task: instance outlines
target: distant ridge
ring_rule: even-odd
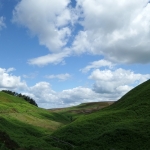
[[[102,101],[98,102],[92,102],[82,103],[76,106],[61,108],[55,108],[49,109],[47,110],[58,112],[60,112],[64,110],[66,111],[69,110],[73,110],[71,111],[75,110],[77,110],[80,109],[78,110],[84,109],[85,109],[85,110],[89,108],[94,109],[95,107],[95,110],[98,110],[102,108],[107,107],[110,105],[111,105],[116,101]]]

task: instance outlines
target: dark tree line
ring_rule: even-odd
[[[20,94],[22,93],[19,94],[15,92],[8,90],[3,90],[1,91],[11,95],[22,98],[29,103],[38,107],[38,106],[34,99],[33,99],[28,96]]]

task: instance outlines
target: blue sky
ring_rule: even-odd
[[[37,0],[0,0],[0,90],[7,89],[28,95],[37,101],[39,106],[44,108],[65,107],[71,106],[86,102],[118,100],[124,94],[134,87],[150,78],[150,51],[149,47],[150,41],[150,5],[148,0],[140,0],[124,1],[114,0],[113,2],[100,0]]]

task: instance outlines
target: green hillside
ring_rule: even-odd
[[[44,109],[42,109],[30,104],[24,100],[18,97],[13,96],[2,92],[0,92],[0,149],[5,148],[2,149],[6,149],[6,147],[10,149],[15,149],[20,147],[26,149],[30,149],[34,148],[38,150],[45,150],[50,148],[51,147],[51,149],[59,149],[52,147],[45,139],[46,136],[49,135],[55,130],[59,128],[69,122],[68,118],[60,114],[55,113],[55,112],[51,113],[48,111]]]
[[[150,148],[150,79],[148,81],[138,86],[126,94],[119,100],[115,102],[101,102],[85,103],[77,106],[65,108],[48,110],[42,109],[30,104],[23,99],[18,97],[7,94],[3,92],[0,92],[0,150],[149,150]]]
[[[52,145],[68,150],[72,149],[75,150],[150,150],[150,79],[148,81],[138,86],[129,92],[125,95],[119,100],[112,105],[91,114],[82,116],[77,119],[68,125],[61,128],[54,132],[52,135],[54,137],[51,141]]]
[[[75,120],[79,117],[87,115],[97,111],[101,109],[109,106],[113,104],[115,102],[113,101],[106,101],[104,102],[95,102],[83,103],[79,105],[71,107],[63,108],[50,109],[49,111],[52,112],[56,112],[56,113],[64,115],[69,118],[71,122]]]

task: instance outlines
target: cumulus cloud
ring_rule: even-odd
[[[129,70],[125,70],[120,68],[115,70],[114,69],[110,70],[106,69],[104,70],[96,69],[92,71],[90,77],[89,75],[89,79],[94,80],[94,83],[93,88],[89,88],[80,86],[70,89],[67,89],[60,92],[54,91],[51,87],[50,83],[46,82],[39,82],[32,86],[27,86],[26,82],[22,81],[20,76],[16,76],[11,73],[15,69],[13,68],[6,69],[0,68],[0,90],[6,89],[8,90],[12,90],[18,92],[20,92],[31,97],[38,103],[39,107],[47,108],[66,107],[80,104],[86,102],[103,101],[118,100],[121,96],[127,92],[135,86],[145,81],[150,78],[150,74],[137,74]],[[54,76],[50,76],[50,78],[58,78],[62,80],[64,80],[70,76],[69,74],[62,74]]]
[[[71,76],[71,75],[67,73],[63,74],[59,74],[55,75],[49,75],[45,76],[46,78],[51,79],[57,79],[61,81],[64,81],[72,77]]]
[[[112,68],[114,65],[112,62],[102,59],[102,60],[92,62],[87,66],[84,68],[79,70],[82,71],[84,73],[85,73],[91,70],[92,69],[94,69],[104,67]]]
[[[149,49],[150,37],[150,4],[148,0],[119,1],[119,0],[110,1],[96,0],[92,1],[86,0],[77,0],[77,8],[79,8],[81,13],[80,17],[82,21],[81,22],[82,27],[83,25],[84,31],[80,31],[76,37],[73,43],[72,48],[77,53],[89,52],[88,53],[103,55],[109,59],[116,62],[131,63],[146,63],[150,62],[150,53]]]
[[[70,6],[70,0],[65,0],[61,1],[57,0],[37,0],[39,1],[33,0],[21,0],[17,5],[14,10],[13,13],[13,22],[25,27],[26,28],[34,35],[38,37],[40,46],[41,45],[43,45],[47,47],[51,53],[47,55],[43,56],[39,56],[38,58],[34,58],[29,60],[28,63],[40,66],[43,66],[48,64],[51,63],[57,64],[63,61],[64,58],[67,57],[66,51],[65,47],[68,41],[71,34],[71,27],[74,23],[77,17],[73,10]]]
[[[62,91],[59,96],[62,100],[64,104],[65,105],[69,104],[71,106],[86,102],[98,101],[102,100],[102,99],[99,94],[94,92],[94,91],[89,88],[81,87],[76,87],[76,88],[65,90]]]
[[[21,77],[20,76],[16,76],[9,73],[15,70],[14,69],[14,68],[5,69],[1,68],[0,69],[0,90],[4,89],[17,90],[26,89],[27,87],[26,83],[23,81],[21,81]]]
[[[6,26],[4,22],[5,19],[2,15],[0,18],[0,30],[3,30],[1,29],[6,27]]]
[[[113,69],[103,69],[105,70],[96,69],[92,71],[90,77],[89,75],[89,79],[94,81],[93,87],[89,88],[80,86],[70,89],[62,90],[61,92],[57,92],[52,89],[50,83],[46,82],[40,82],[33,86],[28,88],[28,91],[25,93],[35,99],[40,107],[48,108],[65,107],[77,105],[81,103],[87,102],[104,101],[108,101],[117,100],[127,92],[139,84],[149,79],[150,78],[150,74],[142,74],[134,73],[134,72],[130,70],[126,70],[121,68],[117,69],[111,68]],[[54,78],[57,76],[52,76],[49,78]]]
[[[50,84],[47,82],[40,82],[38,83],[32,87],[29,88],[24,94],[28,95],[35,99],[39,106],[40,107],[48,108],[65,107],[76,105],[84,102],[88,102],[104,100],[100,95],[100,94],[97,93],[88,88],[82,87],[77,87],[72,89],[64,90],[60,92],[55,92],[57,91],[52,90]],[[107,98],[106,100],[108,100]]]
[[[50,84],[47,82],[38,82],[40,83],[36,83],[34,86],[30,87],[29,88],[30,93],[34,95],[34,96],[40,104],[41,101],[42,102],[56,102],[54,101],[58,98],[54,95],[57,95],[55,91],[52,90]]]
[[[48,108],[64,107],[71,106],[82,103],[83,102],[95,101],[102,100],[98,93],[96,93],[90,89],[89,88],[81,87],[77,87],[72,89],[64,90],[60,92],[57,92],[52,89],[50,83],[46,82],[39,82],[37,83],[33,86],[27,86],[26,82],[22,81],[20,76],[18,76],[12,75],[12,71],[16,70],[14,68],[10,68],[6,69],[0,68],[0,90],[7,89],[5,90],[10,90],[18,92],[20,92],[31,97],[38,103],[39,107]],[[61,74],[57,76],[54,77],[60,78],[62,81],[71,76],[68,74]]]
[[[123,1],[116,0],[112,1],[106,0],[92,0],[94,1],[86,0],[76,0],[77,4],[73,9],[70,4],[71,0],[65,0],[61,1],[57,0],[37,0],[21,0],[14,9],[13,14],[13,22],[23,26],[30,30],[32,34],[38,37],[40,44],[45,46],[50,50],[51,54],[43,56],[29,60],[29,64],[42,65],[46,65],[50,63],[58,64],[68,56],[62,54],[66,54],[65,49],[69,49],[70,56],[73,55],[80,55],[84,53],[99,55],[103,56],[109,60],[114,62],[131,63],[150,63],[150,53],[149,49],[150,37],[150,4],[148,0],[135,0],[129,1],[121,0]],[[59,59],[55,59],[55,55],[59,55]],[[75,25],[80,24],[81,28],[79,28]]]
[[[110,93],[110,95],[117,94],[117,92],[120,96],[124,94],[135,86],[149,79],[150,78],[150,74],[137,74],[129,70],[125,70],[121,68],[114,70],[103,70],[97,69],[93,71],[89,77],[89,79],[91,79],[95,81],[94,85],[93,86],[93,90],[98,93]]]
[[[58,1],[60,0],[50,0],[52,1],[46,0],[37,0],[39,1],[33,0],[21,0],[17,5],[14,10],[13,13],[13,22],[20,24],[24,26],[30,30],[34,35],[38,36],[40,44],[46,46],[49,50],[53,52],[57,52],[60,51],[63,46],[66,45],[67,38],[70,34],[70,29],[66,25],[70,24],[71,16],[70,9],[69,11],[68,6],[70,1],[68,0]]]

